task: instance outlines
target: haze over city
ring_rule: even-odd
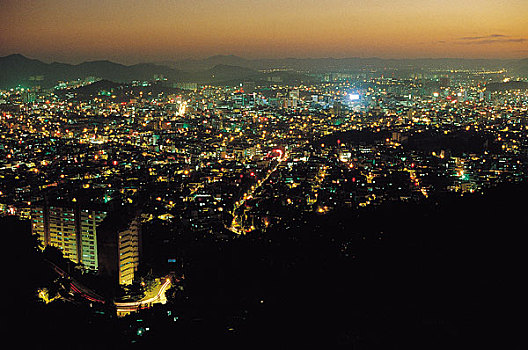
[[[247,58],[317,57],[371,57],[394,58],[440,57],[485,58],[520,58],[528,55],[528,2],[521,0],[445,0],[441,1],[391,0],[354,1],[336,0],[323,1],[275,0],[264,1],[246,0],[155,1],[147,0],[88,1],[78,0],[20,1],[2,0],[0,4],[0,55],[19,53],[49,62],[54,61],[74,63],[90,60],[106,59],[127,64],[187,58],[202,58],[218,54],[233,54]]]

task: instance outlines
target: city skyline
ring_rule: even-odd
[[[193,2],[185,1],[138,2],[24,1],[2,1],[0,19],[2,32],[0,56],[19,53],[48,62],[55,61],[70,63],[106,59],[126,64],[206,57],[221,54],[231,54],[250,59],[256,58],[319,57],[440,58],[522,58],[528,56],[528,39],[526,35],[528,3],[515,0],[498,3],[491,1],[447,1],[421,2],[404,0],[396,1],[346,2],[339,0],[327,2],[270,1],[266,2],[231,0],[226,2],[210,1]]]

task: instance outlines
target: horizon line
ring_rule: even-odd
[[[142,64],[147,64],[162,65],[165,63],[173,63],[187,61],[204,61],[216,57],[233,57],[248,61],[271,60],[286,60],[290,59],[301,60],[314,60],[331,59],[338,60],[355,59],[393,61],[398,61],[429,60],[469,60],[498,61],[518,61],[528,59],[528,56],[517,58],[487,58],[465,57],[433,57],[429,56],[419,57],[393,58],[386,58],[375,56],[347,56],[343,57],[323,56],[299,57],[292,56],[282,57],[270,57],[248,58],[233,54],[216,54],[200,58],[186,58],[162,59],[155,61],[139,61],[136,63],[124,63],[120,61],[108,59],[87,59],[83,60],[78,63],[72,63],[64,61],[51,60],[47,60],[40,58],[31,57],[21,53],[12,53],[0,57],[1,58],[6,58],[12,56],[21,56],[27,59],[39,61],[48,64],[54,64],[52,63],[63,64],[76,65],[93,62],[109,62],[123,65],[124,66],[132,66]]]

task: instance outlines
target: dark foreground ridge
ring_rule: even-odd
[[[307,224],[287,229],[279,225],[264,234],[220,241],[206,238],[185,244],[182,248],[190,262],[185,269],[184,289],[172,288],[167,304],[121,319],[112,316],[111,310],[94,310],[87,306],[59,301],[46,305],[36,299],[33,291],[52,277],[40,253],[31,248],[32,241],[24,222],[2,218],[3,235],[10,241],[3,247],[16,247],[10,252],[4,252],[4,293],[2,311],[9,335],[28,334],[15,340],[20,348],[77,348],[81,349],[132,348],[152,349],[159,345],[180,348],[315,348],[380,349],[523,348],[521,303],[525,298],[521,290],[526,263],[523,222],[525,211],[522,203],[528,195],[528,185],[502,185],[481,195],[432,198],[421,204],[394,203],[363,211],[334,212],[328,215],[307,217]]]

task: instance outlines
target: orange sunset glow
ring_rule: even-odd
[[[324,1],[276,0],[261,1],[249,0],[178,0],[152,1],[148,0],[86,1],[0,1],[0,56],[15,52],[50,61],[56,60],[73,63],[93,59],[110,59],[129,64],[145,61],[157,61],[174,58],[201,57],[217,54],[234,54],[250,58],[261,57],[366,57],[401,58],[428,57],[498,58],[519,58],[528,55],[528,2],[524,0],[448,0],[438,1],[394,0],[351,1],[335,0]]]

